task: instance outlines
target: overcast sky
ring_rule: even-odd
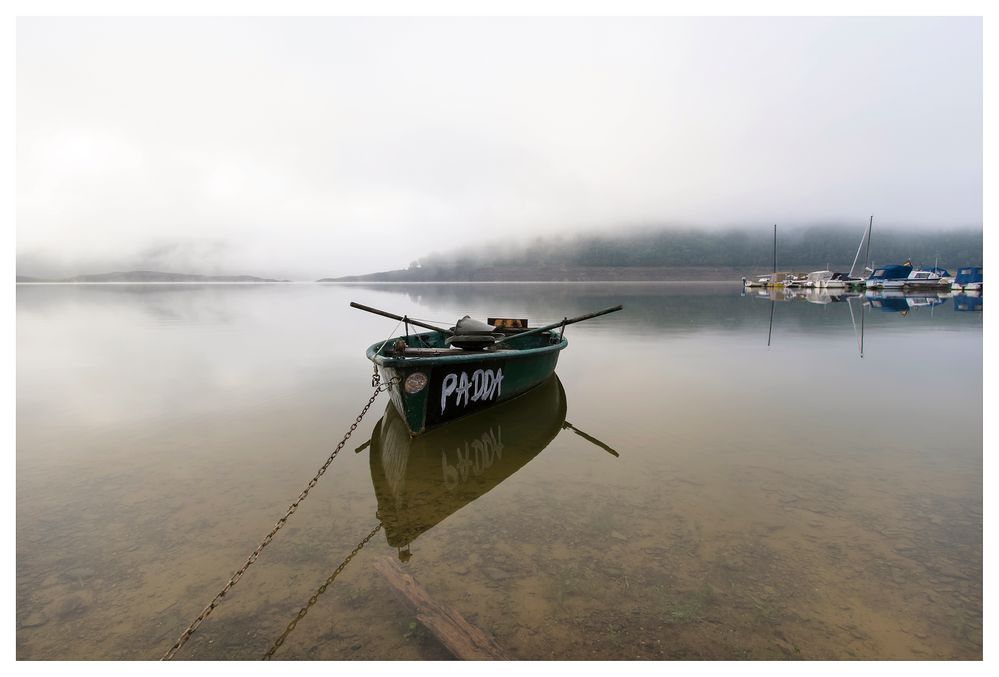
[[[826,221],[860,224],[873,212],[880,224],[919,228],[982,226],[982,22],[977,18],[643,19],[71,19],[19,19],[17,23],[17,240],[20,274],[71,274],[139,266],[179,272],[246,273],[307,279],[404,267],[414,258],[472,242],[653,224],[706,227]]]

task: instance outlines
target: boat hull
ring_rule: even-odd
[[[551,331],[532,336],[508,341],[511,349],[499,351],[455,351],[451,354],[428,357],[395,357],[380,344],[368,348],[368,357],[374,362],[383,382],[392,382],[389,392],[394,405],[414,437],[445,424],[517,397],[548,380],[555,371],[560,351],[567,347],[567,341]],[[432,332],[388,340],[388,346],[403,340],[418,345],[440,343],[441,335]]]

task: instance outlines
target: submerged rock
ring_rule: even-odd
[[[47,605],[43,610],[45,614],[58,620],[67,620],[84,614],[91,605],[93,601],[93,595],[86,592],[75,593],[54,601]]]

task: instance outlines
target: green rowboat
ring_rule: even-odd
[[[621,305],[528,330],[526,319],[491,319],[488,325],[465,316],[451,328],[442,328],[352,302],[351,307],[407,323],[407,334],[372,345],[365,351],[382,383],[388,383],[391,400],[413,436],[519,396],[543,383],[554,373],[559,354],[569,344],[563,335],[565,326],[623,309]],[[434,331],[409,335],[410,324]]]
[[[411,435],[418,435],[438,426],[516,397],[546,381],[554,372],[560,351],[567,347],[568,341],[550,330],[521,337],[512,336],[497,347],[484,350],[457,350],[447,347],[444,334],[431,332],[399,337],[370,346],[366,356],[376,365],[382,382],[393,381],[389,392],[393,403],[409,429]]]

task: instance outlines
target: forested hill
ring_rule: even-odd
[[[582,281],[673,280],[729,280],[772,269],[773,240],[770,228],[747,230],[651,230],[617,234],[596,234],[567,237],[539,237],[528,243],[497,240],[445,253],[434,253],[412,262],[409,268],[341,278],[325,278],[321,281],[456,281],[575,280]],[[910,260],[917,265],[939,265],[952,269],[964,265],[982,264],[982,230],[969,228],[927,232],[875,228],[871,239],[870,260],[878,264]],[[805,271],[833,266],[835,270],[847,270],[857,253],[863,229],[832,226],[778,230],[778,268]],[[856,271],[861,271],[866,247]]]
[[[772,230],[762,228],[758,230],[735,229],[718,231],[688,230],[665,230],[569,237],[540,237],[524,245],[498,244],[427,256],[415,262],[411,267],[456,268],[479,265],[502,266],[641,267],[683,267],[687,266],[757,268],[769,269],[772,265],[773,247]],[[982,260],[982,233],[980,228],[929,232],[875,229],[871,239],[871,260],[878,263],[899,262],[907,259],[931,266],[936,259],[945,266],[980,264]],[[792,268],[817,264],[851,262],[860,243],[861,229],[838,226],[778,231],[778,268]]]

